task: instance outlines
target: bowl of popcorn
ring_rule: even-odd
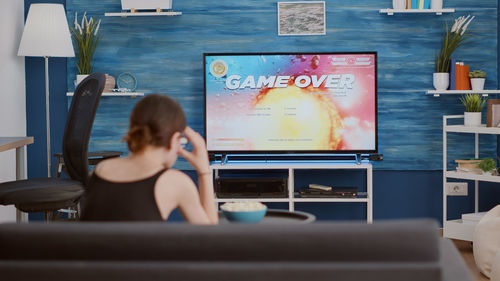
[[[265,215],[267,211],[267,206],[259,202],[229,202],[220,206],[220,208],[227,219],[232,222],[245,223],[257,223],[261,221]]]

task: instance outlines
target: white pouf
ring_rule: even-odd
[[[473,239],[473,251],[476,264],[481,272],[488,277],[491,277],[493,261],[499,252],[500,254],[500,205],[498,205],[484,215],[484,217],[480,220],[475,229]]]
[[[500,281],[500,252],[498,252],[493,262],[492,267],[491,277],[491,281]]]

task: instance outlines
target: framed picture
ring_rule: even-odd
[[[487,104],[487,127],[500,127],[500,99],[488,99]]]
[[[282,36],[285,35],[325,35],[326,33],[325,1],[309,1],[305,2],[278,2],[278,35]]]

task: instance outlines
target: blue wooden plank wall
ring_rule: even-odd
[[[202,53],[207,52],[280,52],[377,51],[379,55],[378,68],[378,101],[379,149],[384,155],[384,161],[375,164],[377,169],[401,170],[436,170],[442,168],[442,114],[461,114],[463,110],[456,97],[434,97],[424,95],[425,90],[432,88],[432,75],[434,68],[434,59],[438,51],[445,22],[454,19],[454,14],[439,16],[431,14],[401,14],[390,16],[377,12],[382,8],[389,8],[393,2],[389,0],[360,0],[356,1],[326,0],[326,18],[327,32],[326,36],[293,36],[283,37],[277,35],[277,2],[268,0],[173,1],[173,8],[177,11],[182,11],[183,15],[174,17],[104,17],[104,12],[117,12],[121,10],[120,0],[67,0],[68,21],[72,24],[75,11],[102,18],[101,32],[103,36],[95,56],[94,69],[116,76],[123,72],[131,72],[138,78],[138,90],[169,94],[181,103],[187,115],[189,125],[203,133],[203,76]],[[444,6],[456,8],[456,16],[471,14],[477,17],[468,29],[475,34],[467,44],[456,51],[455,58],[466,61],[473,69],[480,68],[488,73],[486,88],[497,89],[497,0],[444,0]],[[90,145],[91,149],[118,150],[126,151],[126,147],[120,140],[127,130],[129,114],[137,99],[122,97],[107,97],[102,99],[95,122]],[[471,136],[452,136],[450,141],[457,147],[449,150],[452,159],[472,156],[473,145]],[[493,137],[481,137],[482,156],[495,156],[496,142]],[[76,69],[73,59],[68,59],[68,89],[74,89],[73,82]],[[177,168],[185,169],[189,167],[186,162],[179,162]]]

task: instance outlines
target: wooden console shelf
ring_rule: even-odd
[[[295,210],[295,203],[308,202],[354,203],[364,203],[367,207],[366,219],[368,223],[373,223],[373,189],[372,176],[373,172],[371,162],[364,160],[359,164],[352,162],[290,162],[258,162],[260,161],[241,163],[242,162],[225,164],[215,163],[211,163],[210,168],[216,179],[218,178],[218,170],[225,170],[288,170],[288,197],[282,198],[216,198],[216,202],[220,203],[227,202],[244,202],[248,201],[271,202],[281,202],[288,203],[290,212]],[[366,195],[359,195],[361,193],[358,191],[358,197],[354,198],[301,198],[295,193],[294,174],[295,170],[312,170],[314,169],[350,170],[366,170]]]

